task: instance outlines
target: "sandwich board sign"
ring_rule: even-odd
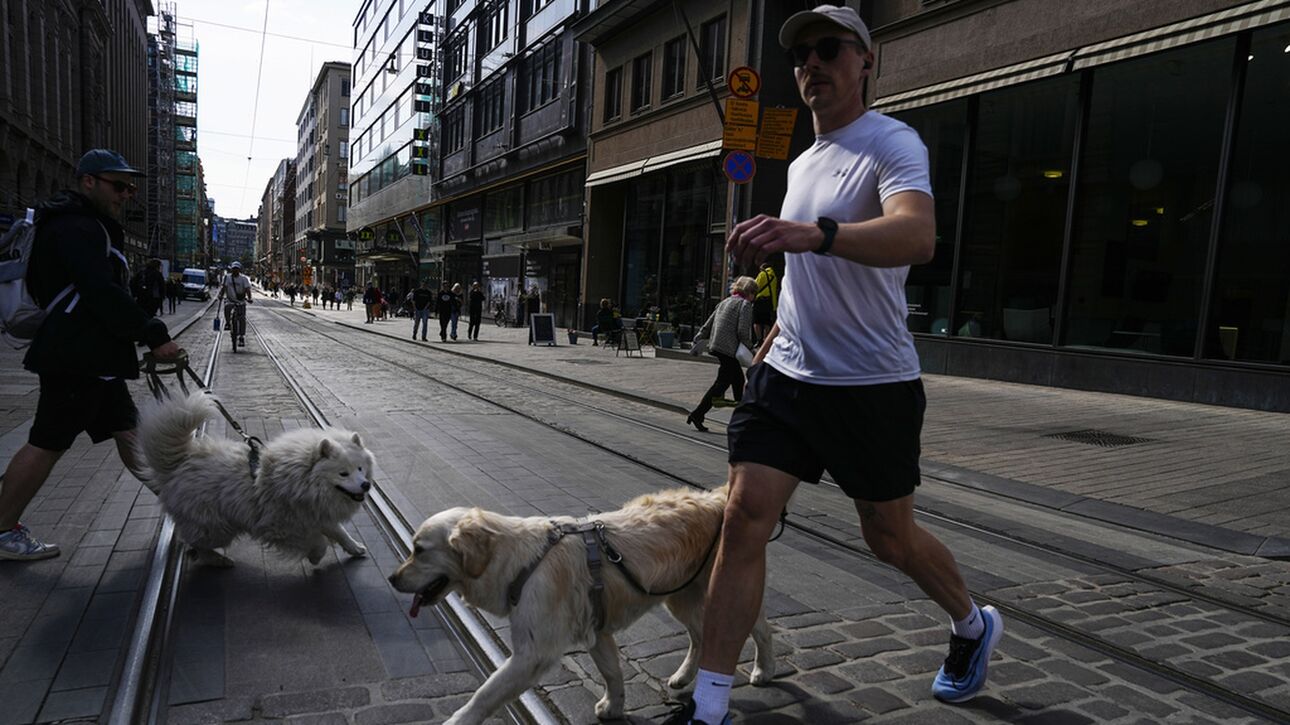
[[[550,313],[530,314],[530,344],[538,345],[556,346],[555,333],[554,315]]]

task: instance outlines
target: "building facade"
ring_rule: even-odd
[[[227,265],[234,261],[240,261],[246,270],[251,270],[257,259],[257,237],[258,225],[256,219],[238,220],[215,216],[212,221],[212,262],[218,266]]]
[[[154,11],[149,0],[105,0],[99,3],[74,0],[5,0],[0,5],[0,147],[0,213],[18,214],[59,190],[72,186],[75,164],[86,149],[104,147],[120,151],[136,168],[146,169],[149,161],[147,151],[147,19]],[[142,197],[128,205],[123,214],[127,253],[133,265],[141,262],[146,250],[147,208]]]
[[[361,285],[374,281],[382,290],[409,290],[423,274],[421,261],[439,231],[425,211],[431,201],[431,157],[437,128],[439,40],[446,23],[447,7],[458,0],[409,1],[405,0],[363,0],[354,21],[354,57],[352,68],[349,197],[346,226],[349,238],[356,244],[356,281]]]
[[[199,179],[199,164],[197,150],[197,90],[198,48],[191,24],[179,20],[173,1],[161,4],[148,43],[148,143],[152,172],[146,181],[149,224],[148,243],[149,255],[169,260],[174,269],[205,266],[207,231],[204,227],[203,189]]]
[[[913,125],[929,147],[937,201],[938,248],[933,262],[912,269],[907,286],[910,318],[927,371],[1279,410],[1290,410],[1290,206],[1290,182],[1282,171],[1289,159],[1290,3],[1207,0],[1133,4],[1085,3],[1066,8],[1059,18],[1043,0],[925,3],[904,1],[873,4],[870,18],[879,55],[871,106]]]
[[[351,79],[350,64],[341,62],[324,63],[303,105],[297,120],[298,150],[296,161],[296,190],[294,248],[296,257],[305,257],[312,283],[319,286],[348,287],[354,283],[354,244],[347,236],[349,145]]]

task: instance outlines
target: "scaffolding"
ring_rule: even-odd
[[[151,174],[148,181],[149,233],[149,255],[170,261],[171,269],[202,265],[201,240],[202,219],[197,186],[197,87],[198,49],[192,24],[178,19],[175,2],[171,0],[159,4],[157,15],[150,19],[148,54],[149,74],[149,141]]]

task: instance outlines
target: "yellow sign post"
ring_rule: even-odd
[[[758,157],[786,160],[788,157],[792,134],[798,112],[797,109],[777,108],[767,108],[762,115],[761,132],[758,138],[756,153]]]

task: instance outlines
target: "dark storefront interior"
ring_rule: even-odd
[[[1283,170],[1290,157],[1290,99],[1286,85],[1290,75],[1290,25],[1284,24],[893,114],[921,132],[931,156],[939,238],[934,262],[911,269],[907,287],[911,329],[918,333],[1160,357],[1261,364],[1290,364],[1290,204],[1290,184]]]

